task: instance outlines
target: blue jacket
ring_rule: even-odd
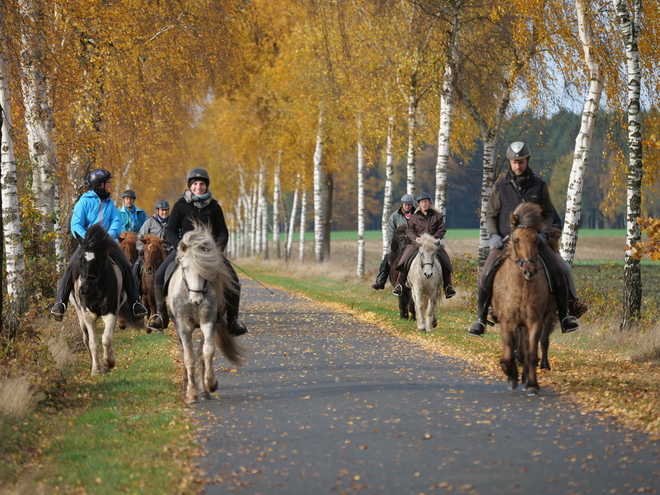
[[[70,225],[71,232],[74,238],[76,233],[83,238],[86,236],[87,229],[92,225],[102,220],[102,224],[112,238],[116,241],[119,235],[122,231],[118,212],[111,198],[101,200],[97,194],[93,191],[89,191],[82,195],[74,207]]]
[[[135,205],[131,211],[127,210],[124,204],[118,211],[120,217],[121,231],[132,231],[138,233],[140,229],[147,219],[146,212]]]

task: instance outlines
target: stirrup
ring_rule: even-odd
[[[445,295],[446,299],[449,299],[455,296],[456,295],[456,291],[452,285],[450,283],[445,289]]]
[[[64,314],[67,308],[67,306],[64,302],[60,301],[59,301],[55,303],[55,304],[51,309],[50,313],[54,318],[57,321],[62,321],[63,317]],[[62,305],[62,311],[60,312],[55,311],[55,310],[58,305]]]
[[[148,314],[148,312],[146,308],[139,302],[135,302],[132,307],[133,314],[136,318],[140,318]]]
[[[578,330],[580,326],[575,317],[571,315],[568,315],[561,320],[561,329],[562,333],[567,333],[572,332]]]
[[[468,334],[473,336],[482,337],[485,332],[486,329],[484,324],[479,320],[475,320],[477,321],[473,322],[468,330]]]
[[[156,313],[152,315],[147,324],[147,329],[157,330],[158,331],[162,331],[163,329],[163,321],[161,315],[158,313]]]
[[[398,297],[399,297],[402,295],[403,291],[402,285],[401,284],[397,284],[392,293]]]

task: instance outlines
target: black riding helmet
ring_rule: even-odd
[[[201,168],[193,168],[188,174],[187,178],[188,188],[193,182],[198,181],[202,181],[206,183],[207,187],[210,185],[210,177],[208,173],[205,169]]]
[[[506,152],[506,156],[508,160],[521,160],[527,158],[528,160],[531,156],[531,152],[530,149],[523,141],[517,141],[510,144]]]
[[[122,198],[128,197],[131,198],[136,199],[136,195],[134,191],[129,189],[129,190],[124,191],[123,195],[122,193]]]
[[[112,178],[110,172],[104,169],[95,169],[87,174],[87,176],[85,180],[85,184],[88,188],[93,189],[99,187],[103,183],[110,181]]]
[[[423,192],[418,195],[417,200],[418,203],[422,200],[426,199],[432,202],[432,198],[431,197],[428,193],[424,192]]]
[[[170,207],[169,203],[165,200],[159,200],[155,205],[155,209],[159,210],[162,209],[170,209]]]

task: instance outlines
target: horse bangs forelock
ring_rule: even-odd
[[[106,253],[115,247],[116,243],[108,234],[108,233],[102,225],[97,223],[93,225],[88,229],[84,240],[84,244],[88,250],[96,252],[105,251]]]
[[[431,251],[435,251],[436,247],[435,238],[427,234],[423,234],[420,239],[420,247],[419,245],[420,250]]]
[[[184,253],[178,253],[178,257],[186,256],[190,264],[190,268],[201,274],[212,283],[215,291],[222,290],[223,285],[229,280],[228,271],[222,260],[222,253],[215,243],[215,240],[210,229],[206,225],[197,223],[194,230],[188,232],[183,236],[182,241],[187,247]]]
[[[511,216],[511,225],[512,229],[521,225],[541,231],[544,227],[544,223],[542,215],[542,206],[533,203],[523,202],[516,208]]]

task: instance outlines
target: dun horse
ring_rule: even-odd
[[[124,303],[126,299],[121,271],[108,255],[118,246],[99,223],[89,227],[85,239],[78,237],[83,251],[73,270],[74,288],[72,298],[72,303],[77,313],[85,344],[90,355],[92,375],[106,373],[116,364],[112,345],[114,329],[119,311],[124,320],[132,327],[140,327],[143,323],[134,317],[131,310]],[[102,340],[103,350],[103,360],[99,361],[99,349],[96,329],[98,317],[103,318],[104,328]]]
[[[515,357],[517,348],[523,369],[522,378],[522,386],[528,395],[538,395],[539,389],[536,370],[538,362],[538,347],[542,334],[549,335],[557,321],[555,303],[549,288],[549,283],[542,260],[539,256],[537,247],[538,235],[543,226],[540,205],[522,202],[510,216],[512,231],[504,250],[504,261],[495,275],[493,283],[492,309],[499,323],[503,347],[501,366],[507,378],[508,388],[512,390],[518,387],[518,370]]]
[[[390,266],[390,270],[389,279],[392,286],[395,286],[399,273],[396,268],[406,247],[410,241],[406,235],[406,226],[399,226],[395,232],[390,245],[390,252],[388,255]],[[402,294],[399,298],[399,302],[400,318],[415,320],[415,309],[410,288],[404,284]]]
[[[229,361],[239,367],[242,362],[242,351],[238,345],[237,340],[230,336],[224,312],[225,302],[225,286],[234,283],[223,261],[223,255],[217,246],[211,232],[206,228],[198,225],[194,230],[186,233],[178,245],[176,258],[179,266],[170,279],[167,300],[167,306],[175,322],[176,330],[183,349],[184,364],[185,368],[184,379],[186,402],[191,403],[196,402],[198,386],[195,379],[195,354],[193,350],[193,330],[200,327],[201,334],[202,359],[200,363],[203,382],[202,398],[209,399],[211,393],[219,387],[213,368],[213,360],[215,349],[214,342]],[[223,316],[218,319],[218,314]]]
[[[412,260],[406,283],[411,287],[412,295],[414,301],[418,331],[432,331],[438,323],[435,314],[437,305],[438,293],[442,283],[442,275],[440,263],[435,255],[437,246],[441,241],[423,233],[419,241],[415,241],[419,248],[416,257]]]
[[[155,282],[155,274],[158,269],[164,260],[166,255],[163,249],[164,240],[154,235],[145,235],[141,240],[144,246],[143,256],[144,260],[141,270],[141,284],[142,302],[149,312],[148,317],[157,312],[154,284]],[[147,331],[151,330],[147,327]]]

